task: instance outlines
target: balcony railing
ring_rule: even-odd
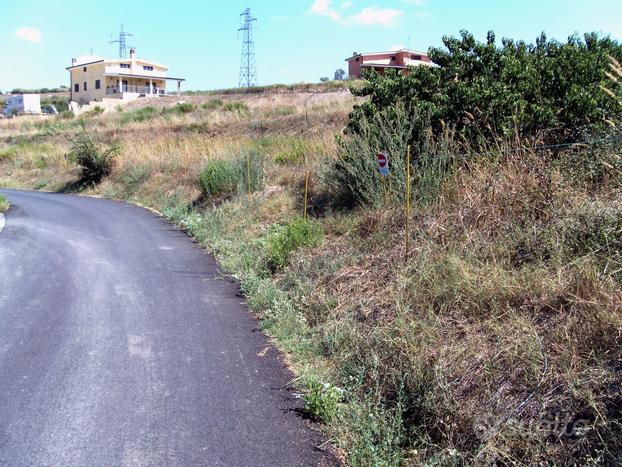
[[[149,94],[160,95],[165,95],[165,90],[157,88],[151,88],[148,86],[123,85],[121,86],[108,86],[106,90],[106,94],[110,95],[126,93]]]
[[[133,68],[122,68],[119,66],[105,66],[105,73],[114,75],[118,74],[135,75],[146,76],[156,78],[166,78],[166,72],[159,70],[144,70],[141,65]]]

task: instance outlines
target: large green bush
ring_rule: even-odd
[[[247,150],[239,153],[235,158],[228,160],[215,160],[208,163],[199,176],[199,182],[203,193],[210,197],[216,197],[231,194],[235,192],[242,193],[255,192],[263,188],[265,183],[264,157],[253,151]]]
[[[316,220],[298,218],[285,225],[276,227],[274,231],[269,234],[267,238],[268,258],[269,266],[274,269],[279,269],[286,266],[292,253],[300,248],[307,247],[314,247],[320,244],[323,233],[321,225]]]
[[[398,106],[381,110],[371,117],[363,116],[358,121],[358,135],[346,135],[338,140],[338,158],[330,159],[322,174],[322,183],[325,189],[330,195],[334,205],[344,207],[359,205],[403,204],[406,196],[406,156],[410,138],[415,131],[420,137],[410,145],[410,166],[411,201],[425,203],[435,200],[441,189],[444,181],[454,166],[458,150],[451,134],[446,132],[434,138],[429,128],[429,119],[422,115],[411,118],[405,108]],[[376,158],[380,150],[388,151],[389,176],[385,179],[380,175]]]
[[[97,183],[110,174],[113,167],[114,159],[118,153],[119,147],[115,144],[105,147],[93,136],[84,130],[74,139],[69,158],[81,168],[81,181],[87,183]]]
[[[200,174],[200,184],[203,192],[207,195],[212,197],[230,193],[234,191],[238,185],[237,176],[237,172],[235,165],[231,161],[221,160],[215,160],[209,162]]]
[[[486,42],[478,42],[469,32],[461,31],[461,37],[443,37],[444,49],[433,48],[428,52],[436,67],[419,66],[411,69],[409,74],[399,74],[390,70],[384,78],[373,72],[367,75],[365,85],[351,90],[355,95],[371,97],[368,101],[356,106],[350,117],[348,128],[351,132],[359,133],[365,120],[372,117],[379,111],[402,103],[412,114],[429,116],[434,130],[438,133],[446,127],[453,128],[470,143],[477,143],[492,137],[538,136],[545,141],[567,140],[579,130],[603,125],[605,121],[619,119],[622,107],[603,90],[602,85],[611,85],[606,74],[610,65],[609,56],[622,60],[622,45],[607,37],[603,38],[594,33],[585,35],[583,39],[575,35],[570,37],[565,43],[549,40],[542,33],[535,45],[503,38],[501,46],[497,45],[494,33],[489,32]],[[411,140],[416,141],[420,135],[414,131]]]

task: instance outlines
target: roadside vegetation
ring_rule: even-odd
[[[0,214],[4,213],[8,210],[10,206],[5,196],[1,194],[0,195]]]
[[[79,118],[17,119],[0,123],[0,185],[65,190],[85,175],[77,155],[115,154],[100,177],[80,189],[85,193],[135,201],[160,211],[214,253],[225,269],[238,279],[250,308],[260,317],[262,327],[284,351],[297,376],[292,384],[302,389],[305,411],[322,425],[339,453],[349,465],[386,465],[541,464],[612,465],[622,462],[622,156],[620,68],[622,49],[615,41],[591,35],[559,43],[540,37],[534,45],[505,40],[499,45],[491,33],[483,44],[464,31],[460,37],[445,37],[445,49],[430,51],[439,68],[418,68],[409,75],[370,75],[350,92],[231,95],[224,93],[164,99],[110,113]],[[374,160],[379,149],[388,150],[391,176],[383,181]]]

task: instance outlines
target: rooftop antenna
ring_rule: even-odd
[[[133,34],[128,32],[124,31],[123,23],[120,28],[118,39],[112,40],[108,43],[113,44],[118,43],[119,46],[119,50],[118,54],[119,58],[127,58],[128,50],[131,46],[127,46],[127,37],[133,37]]]
[[[248,8],[240,15],[241,19],[241,25],[237,32],[243,31],[243,38],[239,82],[239,87],[241,88],[245,87],[248,89],[257,85],[257,77],[255,55],[255,50],[253,36],[253,22],[258,20],[251,15],[251,9]]]

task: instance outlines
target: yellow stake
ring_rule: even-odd
[[[410,145],[408,145],[407,148],[405,171],[406,171],[406,188],[405,211],[405,243],[406,253],[405,255],[408,259],[409,251],[409,234],[410,212],[410,152]]]
[[[306,220],[308,216],[307,210],[308,202],[308,197],[309,177],[309,171],[306,172],[305,185],[304,206],[304,219]]]
[[[384,197],[384,202],[385,208],[388,204],[388,192],[387,181],[387,177],[382,177]]]

